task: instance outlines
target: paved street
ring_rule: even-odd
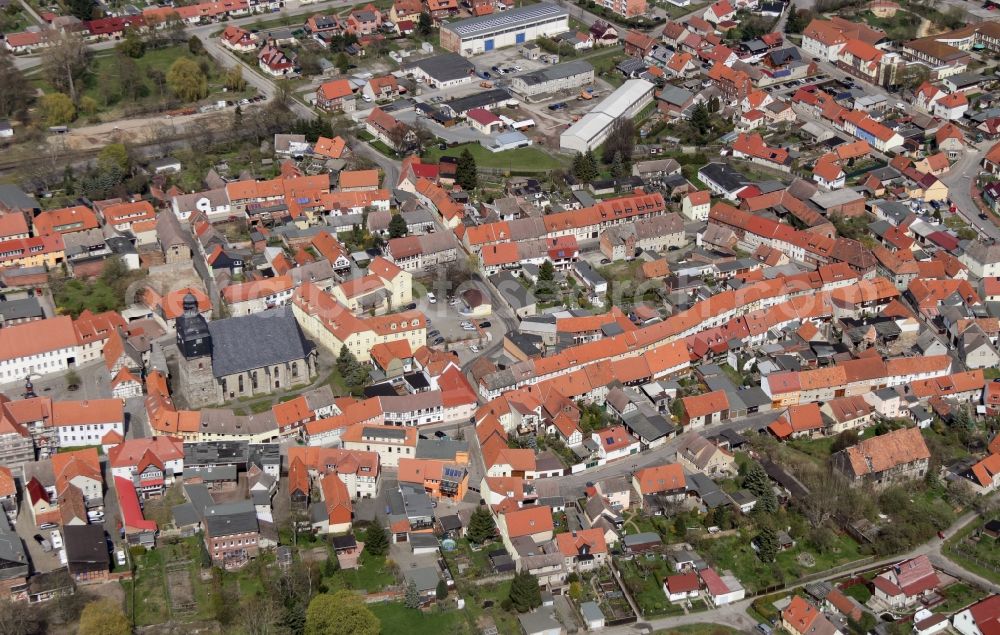
[[[971,192],[974,181],[980,170],[980,164],[991,142],[986,142],[966,151],[962,156],[941,179],[949,188],[949,195],[956,206],[959,214],[963,219],[983,235],[995,239],[1000,239],[1000,229],[991,220],[978,218],[980,211],[973,199]]]

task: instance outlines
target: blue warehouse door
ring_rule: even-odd
[[[523,33],[517,33],[516,36],[516,42],[517,44],[521,44],[525,42],[526,38],[525,33],[521,32]]]
[[[494,39],[486,39],[484,45],[485,51],[490,51],[494,49]]]

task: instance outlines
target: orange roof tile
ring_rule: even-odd
[[[528,536],[538,533],[553,531],[554,527],[551,508],[547,506],[531,506],[507,512],[502,517],[506,525],[508,537],[512,539],[517,537]]]
[[[645,468],[636,472],[634,476],[640,487],[639,493],[643,495],[653,494],[665,491],[672,491],[686,488],[686,481],[683,469],[679,464],[666,464],[657,466]]]

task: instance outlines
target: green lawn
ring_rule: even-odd
[[[255,94],[256,90],[248,87],[243,93],[224,92],[224,74],[214,60],[206,54],[199,56],[191,54],[186,44],[148,49],[142,57],[128,60],[135,63],[135,76],[142,85],[141,92],[146,93],[132,102],[124,96],[125,89],[122,78],[121,62],[117,53],[113,51],[104,51],[95,55],[90,62],[89,71],[80,92],[81,97],[90,97],[97,103],[97,114],[108,113],[115,116],[127,116],[139,108],[149,111],[165,107],[167,99],[174,100],[167,86],[158,83],[154,76],[159,73],[165,76],[173,63],[181,57],[188,57],[199,62],[206,59],[209,63],[208,78],[208,94],[204,101],[209,102],[238,99]],[[31,81],[33,86],[45,93],[54,92],[53,88],[42,75],[34,75]],[[87,117],[85,113],[79,113],[79,117]]]
[[[846,535],[838,535],[832,549],[823,554],[809,548],[802,539],[798,540],[794,548],[779,553],[774,563],[763,563],[750,545],[752,536],[734,535],[704,542],[702,554],[719,570],[730,570],[747,588],[748,594],[776,584],[795,580],[812,573],[826,570],[861,558],[858,545]],[[804,552],[809,552],[815,559],[815,566],[809,567],[799,564],[797,557]]]
[[[915,38],[917,34],[921,20],[920,16],[914,13],[900,10],[892,18],[880,18],[869,12],[862,14],[861,18],[871,26],[884,30],[889,38],[893,40],[909,40]]]
[[[982,591],[963,582],[958,582],[949,586],[943,590],[943,594],[946,598],[944,603],[935,607],[935,612],[947,615],[948,614],[955,613],[969,605],[982,599],[986,595]]]
[[[563,167],[565,163],[534,147],[521,148],[495,153],[477,144],[464,144],[452,147],[442,151],[436,146],[426,151],[423,158],[430,162],[435,162],[442,156],[458,157],[467,148],[476,160],[477,167],[504,168],[517,172],[542,171]]]
[[[662,587],[663,579],[672,573],[666,561],[655,554],[656,558],[647,558],[643,556],[637,556],[631,560],[616,560],[616,566],[621,573],[624,584],[645,618],[667,615],[678,615],[683,613],[683,609],[678,605],[671,604],[664,593]]]
[[[378,592],[391,585],[395,582],[395,577],[386,565],[386,558],[382,556],[371,556],[363,551],[360,561],[360,568],[351,570],[341,570],[335,573],[330,585],[332,589],[336,584],[335,580],[341,580],[349,589],[364,590],[370,593]]]
[[[368,606],[381,622],[381,632],[387,635],[405,634],[410,635],[442,635],[460,632],[463,626],[463,617],[460,612],[453,610],[446,611],[434,609],[426,612],[414,609],[409,609],[400,603],[383,603]]]
[[[978,542],[966,540],[987,522],[988,518],[977,516],[954,536],[947,541],[943,553],[951,560],[959,564],[964,568],[996,583],[1000,583],[1000,549],[994,540],[984,536]],[[980,562],[993,565],[994,569],[984,566]],[[956,549],[961,547],[962,551]]]
[[[831,454],[831,447],[836,437],[823,437],[815,439],[796,439],[789,442],[789,446],[815,459],[822,461],[826,461]]]
[[[135,626],[143,626],[161,623],[169,619],[165,585],[165,577],[162,567],[162,558],[159,551],[153,551],[143,556],[135,558],[136,569],[132,580],[123,580],[122,585],[125,591],[126,605],[126,615],[134,615],[133,619]]]
[[[492,619],[501,634],[521,634],[520,626],[515,613],[511,611],[506,611],[501,607],[502,601],[508,597],[510,589],[510,580],[495,584],[489,585],[465,585],[462,594],[466,602],[465,615],[469,631],[478,633],[481,629],[478,625],[481,618],[488,617]],[[488,602],[493,603],[488,608],[482,605]],[[437,635],[446,635],[442,632]]]
[[[870,599],[872,592],[868,589],[867,585],[858,583],[849,587],[844,591],[845,595],[856,599],[859,603],[864,604]]]

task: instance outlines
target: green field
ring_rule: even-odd
[[[164,79],[172,64],[184,56],[199,62],[208,59],[208,95],[203,101],[207,103],[223,99],[234,100],[253,95],[256,91],[250,87],[242,93],[224,92],[224,74],[212,58],[206,54],[198,56],[191,54],[186,44],[145,50],[145,54],[138,59],[126,58],[129,62],[124,62],[115,51],[102,51],[92,58],[79,96],[92,98],[98,107],[95,115],[107,113],[112,118],[177,107],[181,105],[171,93]],[[136,69],[134,75],[141,84],[140,95],[134,101],[125,96],[125,83],[133,81],[122,79],[122,63],[134,62]],[[54,88],[42,74],[34,74],[31,79],[32,85],[44,93],[54,92]],[[78,113],[78,122],[88,114]]]
[[[977,516],[954,536],[947,541],[943,552],[946,557],[960,565],[964,568],[996,583],[1000,583],[1000,550],[997,546],[997,542],[986,536],[981,537],[979,541],[968,540],[976,530],[982,527],[989,518]]]
[[[763,563],[750,545],[752,536],[735,535],[702,542],[702,554],[719,570],[730,570],[745,585],[748,595],[775,584],[791,582],[809,574],[826,570],[862,558],[857,543],[845,535],[837,535],[834,545],[825,554],[809,548],[802,539],[797,540],[795,547],[778,553],[775,563]],[[798,556],[807,551],[815,560],[815,566],[807,567],[799,563]]]
[[[665,577],[673,573],[667,562],[657,554],[651,554],[656,557],[637,556],[631,560],[616,560],[616,567],[620,572],[624,583],[645,618],[669,615],[680,615],[684,612],[681,605],[669,602],[661,587]]]
[[[492,152],[478,144],[462,144],[442,151],[436,146],[425,152],[423,158],[430,162],[435,162],[442,156],[458,157],[467,148],[476,160],[478,167],[509,169],[513,171],[544,171],[563,167],[563,162],[534,147],[520,148],[497,153]]]
[[[465,626],[462,613],[455,610],[444,611],[435,609],[426,612],[407,608],[401,603],[370,604],[370,610],[381,620],[381,633],[388,635],[394,635],[404,633],[408,635],[441,635],[462,632]]]
[[[365,550],[360,557],[360,568],[352,570],[339,570],[327,582],[330,589],[335,589],[341,584],[350,589],[366,591],[372,593],[381,591],[395,582],[395,577],[386,564],[386,558],[382,556],[371,556]]]

